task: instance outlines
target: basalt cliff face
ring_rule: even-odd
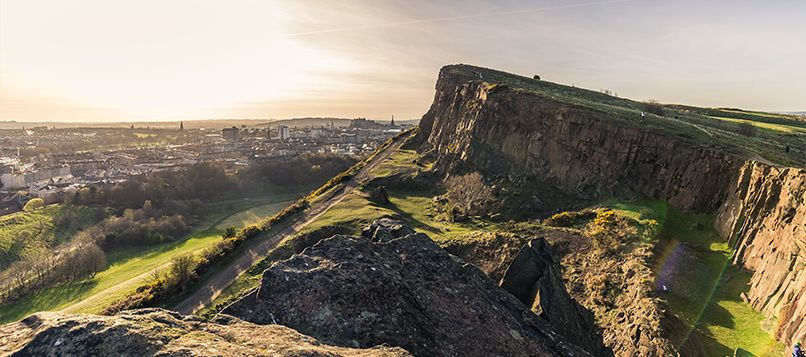
[[[443,67],[438,80],[433,104],[421,121],[415,142],[420,151],[434,160],[434,167],[439,175],[447,176],[474,171],[480,172],[490,181],[527,183],[527,185],[553,187],[569,195],[585,199],[597,199],[619,196],[641,195],[665,200],[680,210],[718,214],[714,226],[736,249],[735,263],[754,272],[748,297],[751,305],[778,323],[774,333],[779,340],[787,342],[806,338],[806,206],[806,169],[780,168],[746,159],[722,149],[701,144],[658,130],[620,120],[609,114],[565,102],[552,97],[485,81],[489,70],[461,65]]]
[[[629,125],[592,110],[571,105],[546,97],[516,90],[503,85],[490,85],[481,78],[474,80],[452,74],[450,66],[443,69],[438,80],[433,104],[421,121],[417,139],[421,142],[421,150],[430,151],[436,159],[435,166],[441,173],[450,174],[477,170],[489,178],[502,176],[528,178],[581,198],[594,199],[632,192],[667,200],[673,205],[684,210],[715,211],[725,199],[726,189],[743,161],[710,148],[696,146],[670,135]]]
[[[721,235],[729,239],[736,252],[733,262],[754,271],[748,296],[749,303],[756,309],[778,320],[772,330],[776,337],[788,344],[806,338],[806,169],[778,168],[756,163],[747,163],[741,169],[739,177],[727,199],[718,212],[716,226]]]

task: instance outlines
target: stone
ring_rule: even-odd
[[[322,241],[287,260],[276,264],[264,272],[259,288],[226,308],[222,312],[259,324],[281,323],[329,344],[363,347],[379,345],[398,346],[420,356],[581,356],[589,354],[559,335],[551,325],[489,279],[476,268],[445,252],[424,234],[410,234],[390,239],[384,232],[383,239],[373,241],[364,237],[337,235]],[[384,228],[370,228],[374,238]],[[388,223],[375,222],[372,226],[385,227]]]
[[[512,294],[527,306],[531,306],[532,310],[551,324],[562,335],[570,342],[579,346],[595,356],[613,356],[613,351],[605,348],[599,329],[595,324],[593,314],[578,303],[569,295],[560,276],[560,267],[552,256],[549,245],[542,237],[530,241],[523,246],[511,262],[499,284],[503,288]]]
[[[359,349],[326,345],[311,337],[303,335],[287,327],[272,324],[258,325],[240,320],[231,316],[222,315],[212,322],[205,322],[195,317],[160,309],[142,309],[125,311],[113,316],[107,316],[45,312],[35,314],[15,323],[0,325],[0,354],[16,356],[46,355],[57,356],[226,356],[238,355],[267,356],[412,356],[403,349],[383,346]]]

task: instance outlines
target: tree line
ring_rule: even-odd
[[[71,239],[57,248],[55,253],[32,257],[16,262],[0,273],[0,303],[14,300],[56,284],[73,282],[88,278],[106,267],[106,254],[124,246],[146,246],[173,241],[187,234],[198,218],[207,213],[207,202],[247,196],[265,190],[265,186],[296,187],[320,184],[355,163],[355,159],[334,155],[304,155],[290,162],[253,165],[239,170],[221,163],[203,163],[192,165],[182,170],[164,171],[134,176],[122,183],[91,186],[58,198],[65,204],[98,207],[98,223],[78,233]],[[212,260],[221,255],[225,255],[244,240],[258,232],[246,229],[225,238],[204,254]],[[194,270],[206,264],[194,264]]]

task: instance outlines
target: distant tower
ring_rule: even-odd
[[[394,116],[393,114],[392,116],[390,126],[395,127]]]
[[[179,130],[182,131],[184,130],[183,122],[181,120],[180,122],[180,126]]]
[[[331,120],[331,124],[330,122],[331,129],[335,128],[334,120],[332,118]]]

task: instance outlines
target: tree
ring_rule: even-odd
[[[33,198],[26,203],[23,208],[23,211],[29,211],[37,209],[44,207],[45,203],[43,199],[41,198]]]
[[[493,202],[494,198],[492,189],[484,183],[482,176],[478,173],[472,173],[467,175],[451,177],[446,181],[447,195],[448,200],[460,213],[468,215],[479,215],[487,213],[489,204]]]

